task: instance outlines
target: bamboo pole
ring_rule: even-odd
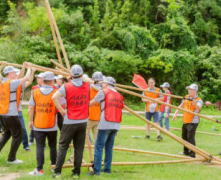
[[[69,70],[62,65],[58,63],[52,59],[49,60],[55,65],[68,73],[70,73],[70,70]]]
[[[65,72],[59,71],[54,69],[48,68],[34,64],[30,63],[32,64],[32,68],[33,66],[36,70],[45,72],[46,71],[50,71],[54,73],[54,74],[58,74],[59,75],[60,74],[64,76],[69,76],[71,75]],[[22,65],[17,64],[13,63],[8,63],[6,64],[14,67],[22,68]],[[0,60],[0,64],[4,64],[6,63],[2,63]]]
[[[61,57],[59,48],[56,35],[55,32],[55,31],[52,20],[50,17],[50,13],[48,7],[47,9],[46,7],[48,16],[51,29],[53,38],[55,45],[57,56],[60,64],[63,68],[63,65]],[[63,69],[62,67],[61,69]]]
[[[63,43],[58,27],[52,11],[48,0],[45,0],[46,7],[49,12],[49,19],[50,17],[52,21],[55,29],[56,35],[57,33],[58,40],[59,40],[62,51],[65,61],[67,68],[68,69],[70,70],[70,66],[68,58],[64,47]]]
[[[90,172],[93,173],[94,171],[92,167],[88,167]],[[82,160],[83,164],[87,164],[87,163],[84,159]]]
[[[135,112],[131,109],[126,106],[124,106],[124,110],[125,109],[132,114],[136,116],[147,123],[148,124],[152,126],[153,127],[154,127],[159,130],[173,139],[186,147],[196,153],[205,158],[209,161],[214,160],[220,162],[221,162],[221,159],[218,158],[213,156],[212,155],[193,145],[184,140],[173,134],[169,132],[157,125],[141,116]]]
[[[150,91],[146,89],[142,89],[131,86],[123,85],[119,84],[115,84],[116,87],[118,87],[134,90],[144,92],[150,92],[156,94],[165,95],[163,96],[168,96],[179,99],[186,99],[184,97],[170,94],[168,94],[160,92]]]
[[[88,147],[89,155],[91,164],[93,162],[94,162],[92,150],[92,147],[87,133],[86,136],[86,140]]]
[[[127,166],[144,165],[153,165],[168,164],[185,163],[199,162],[203,162],[206,160],[203,158],[192,158],[190,159],[178,160],[164,161],[142,162],[112,162],[111,166]],[[64,164],[62,168],[71,168],[75,166],[71,164]],[[82,167],[92,167],[93,165],[92,163],[88,163],[86,164],[82,164],[81,168]],[[53,168],[56,166],[54,165],[50,166]],[[104,165],[104,163],[101,164]]]
[[[121,126],[120,129],[129,130],[146,130],[146,127],[140,126]],[[210,132],[196,131],[196,133],[209,135],[220,136],[221,136],[221,134],[211,133]],[[181,131],[183,130],[179,128],[176,128],[170,127],[170,130],[174,130]],[[151,128],[151,130],[157,130],[155,128]]]
[[[187,159],[191,159],[190,157],[184,156],[175,155],[171,154],[158,152],[148,151],[134,149],[122,148],[117,147],[113,147],[113,150],[122,151],[128,152],[141,153],[145,154],[158,155],[163,156],[176,158]],[[70,145],[70,147],[73,147],[73,145]],[[88,146],[85,146],[85,148],[88,148]],[[94,146],[91,146],[91,148],[94,148]]]
[[[201,115],[201,114],[190,111],[183,108],[178,107],[164,102],[158,100],[145,96],[139,94],[131,91],[116,87],[115,88],[115,89],[121,92],[122,92],[133,95],[139,97],[143,99],[146,99],[150,101],[165,105],[172,108],[177,109],[181,111],[189,113],[205,119],[218,123],[221,123],[221,121],[210,118],[204,115]]]

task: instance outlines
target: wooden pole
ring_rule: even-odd
[[[48,16],[51,29],[53,38],[55,45],[57,56],[60,64],[63,68],[63,65],[61,57],[59,48],[56,35],[55,32],[54,26],[53,25],[52,18],[50,18],[50,13],[48,7],[47,9],[47,5],[46,7]]]
[[[131,130],[146,130],[146,127],[140,126],[121,126],[120,129]],[[196,131],[196,133],[209,135],[220,136],[221,136],[221,134],[211,133],[210,132]],[[170,127],[170,130],[174,130],[181,131],[183,130],[179,128],[176,128]],[[157,130],[155,128],[151,128],[151,130]]]
[[[33,64],[32,63],[32,68],[33,66],[36,70],[45,72],[46,71],[50,71],[54,73],[54,74],[58,74],[59,75],[60,74],[64,76],[69,76],[71,75],[65,72],[59,71],[54,69],[48,68],[41,66]],[[8,63],[6,64],[14,67],[22,68],[22,65],[17,64],[13,63]],[[0,64],[4,64],[6,63],[2,63],[0,60]]]
[[[70,70],[70,66],[68,58],[64,47],[63,43],[58,27],[52,11],[48,0],[45,0],[46,8],[48,9],[49,13],[49,19],[50,17],[52,21],[55,29],[55,31],[57,35],[62,51],[65,61],[67,68],[68,69]]]
[[[88,167],[90,172],[93,173],[94,172],[92,167]],[[85,160],[84,159],[82,160],[83,164],[87,164]]]
[[[116,87],[118,87],[134,90],[144,92],[150,92],[156,94],[165,95],[163,96],[168,96],[179,99],[184,99],[184,97],[170,94],[162,93],[160,92],[150,91],[146,89],[142,89],[130,86],[123,85],[119,84],[115,84]]]
[[[70,73],[70,70],[66,69],[68,68],[62,67],[64,66],[58,63],[52,59],[49,60],[55,65],[68,73]]]
[[[199,162],[203,162],[206,160],[203,158],[192,158],[190,159],[176,160],[166,161],[144,162],[112,162],[111,166],[127,166],[144,165],[153,165],[168,164],[185,163]],[[64,163],[63,168],[71,168],[75,166],[72,164],[65,164]],[[88,163],[86,164],[82,164],[81,168],[82,167],[92,167],[93,165],[92,163]],[[50,166],[53,168],[56,166],[54,165]],[[104,165],[104,163],[101,164]]]
[[[87,133],[86,135],[86,140],[88,147],[89,155],[91,164],[92,162],[93,164],[94,160],[92,151],[92,147]]]
[[[172,108],[177,109],[181,111],[189,113],[205,119],[218,123],[221,123],[221,121],[210,118],[204,115],[201,115],[201,114],[190,111],[183,108],[178,107],[164,102],[158,100],[145,96],[139,94],[131,91],[116,87],[115,88],[115,89],[121,92],[122,92],[133,95],[139,97],[143,99],[146,99],[150,101],[165,105]]]
[[[122,151],[131,152],[138,153],[149,154],[154,155],[158,155],[163,156],[176,158],[187,159],[191,159],[190,157],[184,156],[175,155],[171,154],[158,152],[148,151],[133,149],[124,148],[114,147],[113,150]],[[85,148],[88,148],[88,146],[85,146]],[[91,148],[94,148],[94,146],[91,146]],[[70,147],[74,147],[72,146],[70,145]]]
[[[136,116],[145,122],[153,127],[154,127],[159,130],[173,139],[186,147],[196,153],[205,158],[209,161],[213,160],[221,162],[221,160],[219,158],[215,157],[199,148],[191,144],[175,135],[164,129],[150,121],[141,116],[135,112],[131,109],[126,106],[124,106],[124,110],[125,109],[132,114]]]

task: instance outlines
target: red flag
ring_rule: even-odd
[[[148,87],[148,86],[144,78],[141,76],[137,74],[134,74],[134,76],[132,82],[134,84],[138,87],[142,89],[147,89]]]

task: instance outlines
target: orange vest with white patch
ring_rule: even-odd
[[[159,98],[159,94],[157,94],[149,92],[144,92],[145,96],[155,99]],[[149,112],[149,110],[150,102],[147,102],[146,105],[146,111]],[[157,103],[155,110],[155,112],[158,111],[159,108]],[[155,92],[160,92],[160,89],[159,88],[155,88]]]

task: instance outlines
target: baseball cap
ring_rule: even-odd
[[[103,74],[100,72],[94,72],[92,76],[92,79],[96,81],[102,81],[103,79]]]
[[[64,77],[61,75],[57,75],[59,76],[55,76],[56,81],[58,79],[62,79]]]
[[[112,77],[104,77],[102,82],[100,83],[106,83],[110,85],[113,85],[113,87],[116,83],[115,79]]]
[[[170,86],[171,85],[167,82],[164,82],[162,86],[161,84],[160,87],[165,87],[169,88]]]
[[[43,80],[47,80],[50,81],[55,79],[54,73],[49,71],[48,71],[44,73],[43,76]]]
[[[44,73],[40,73],[40,74],[34,76],[37,78],[43,78],[44,77]]]
[[[186,87],[186,89],[189,89],[198,90],[198,85],[196,84],[191,84],[191,85]]]
[[[4,75],[5,75],[12,72],[17,72],[19,71],[14,68],[15,67],[10,66],[6,66],[3,71]]]
[[[82,67],[79,65],[73,65],[71,68],[71,74],[73,77],[77,77],[82,75],[83,73]]]
[[[15,68],[16,72],[16,75],[19,75],[20,71],[20,69]]]

